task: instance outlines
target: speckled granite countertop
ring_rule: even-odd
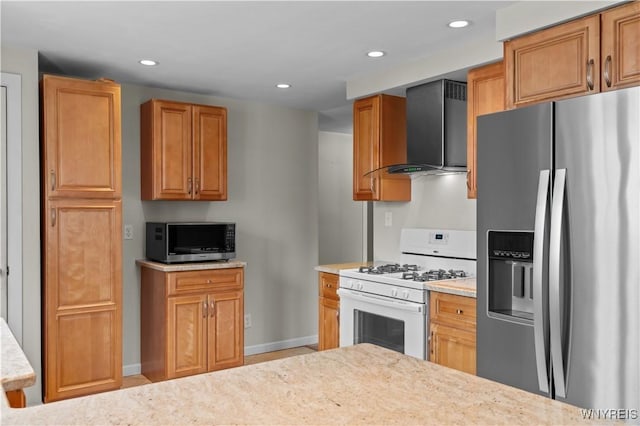
[[[3,390],[8,391],[22,389],[33,385],[37,379],[33,369],[4,319],[0,317],[0,343],[1,347],[0,370],[0,378]]]
[[[488,424],[528,425],[594,423],[582,420],[579,408],[368,344],[354,346],[293,357],[231,369],[21,409],[2,408],[1,424],[80,424],[85,425],[108,424],[209,424],[435,424]]]
[[[432,282],[425,282],[425,288],[431,291],[435,291],[469,297],[476,298],[476,278],[465,278],[461,279],[457,279]]]
[[[137,259],[135,264],[164,272],[195,271],[200,270],[221,269],[242,267],[246,267],[246,262],[236,260],[204,262],[188,263],[166,264],[145,259]]]

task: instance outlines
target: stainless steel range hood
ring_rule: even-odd
[[[407,163],[394,165],[386,167],[386,173],[395,174],[406,174],[420,172],[430,174],[455,173],[466,173],[466,142],[467,134],[466,118],[467,114],[466,97],[466,83],[449,80],[439,80],[421,85],[408,88],[406,92],[407,106]]]

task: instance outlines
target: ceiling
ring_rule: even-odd
[[[39,2],[2,0],[0,4],[2,45],[39,50],[41,70],[89,78],[107,77],[122,83],[145,85],[260,102],[320,112],[321,129],[339,131],[345,124],[350,125],[351,101],[346,99],[346,82],[394,68],[463,46],[474,39],[495,32],[495,11],[515,2],[511,1],[280,1],[197,1],[111,1]],[[471,25],[463,29],[450,29],[446,23],[457,19],[470,19]],[[157,67],[144,67],[137,62],[145,57],[159,61]],[[365,54],[373,49],[387,52],[383,58],[371,59]],[[278,89],[274,86],[282,81],[292,85],[289,89]],[[464,70],[451,70],[453,77],[464,78]],[[395,90],[403,94],[404,88],[400,87]]]

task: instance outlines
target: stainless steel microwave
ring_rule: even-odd
[[[146,255],[148,259],[165,263],[196,262],[218,260],[226,260],[235,258],[235,224],[219,222],[146,222]]]

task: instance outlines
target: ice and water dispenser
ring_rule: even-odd
[[[488,315],[495,318],[521,322],[533,321],[533,232],[521,231],[488,231]]]

